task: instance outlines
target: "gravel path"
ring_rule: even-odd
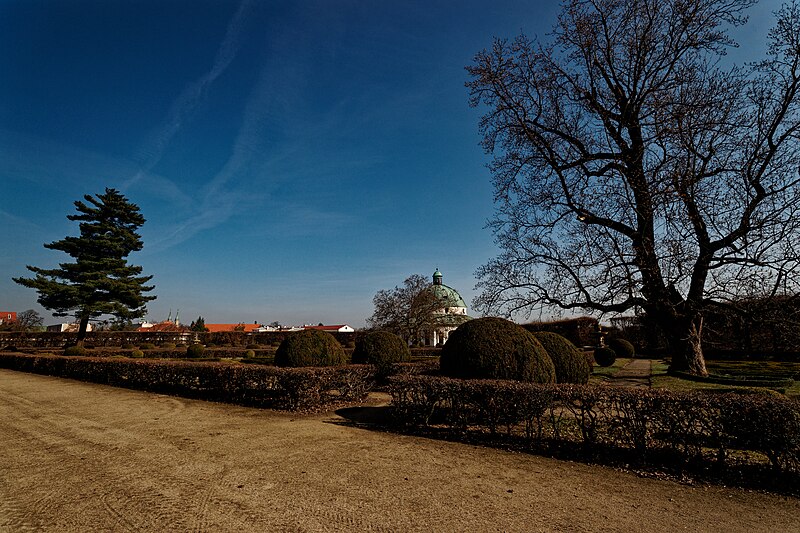
[[[610,469],[497,450],[360,429],[333,413],[305,416],[176,398],[0,369],[0,531],[238,531],[570,531],[661,531],[800,532],[800,499],[715,487],[689,487],[666,481],[646,479]]]

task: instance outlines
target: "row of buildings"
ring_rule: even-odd
[[[437,268],[432,277],[433,284],[428,288],[442,303],[442,307],[434,311],[437,327],[423,333],[418,341],[427,346],[439,346],[446,342],[450,333],[460,325],[472,319],[467,313],[466,304],[457,290],[443,283],[443,275]],[[288,332],[312,329],[336,333],[354,333],[354,328],[347,324],[323,325],[324,324],[296,326],[266,325],[257,322],[250,323],[209,323],[203,324],[208,332],[239,332],[252,333],[275,332]],[[178,312],[173,320],[171,310],[166,321],[156,322],[143,321],[135,326],[138,332],[178,332],[189,331],[189,327],[180,322]],[[78,331],[78,324],[63,323],[47,326],[47,331],[62,332]],[[17,317],[15,312],[0,312],[0,325],[16,321]],[[88,324],[88,331],[92,331],[92,325]]]

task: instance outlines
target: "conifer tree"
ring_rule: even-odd
[[[49,269],[26,266],[36,276],[32,278],[12,278],[15,282],[38,291],[38,302],[56,316],[74,315],[79,324],[77,344],[82,346],[89,321],[103,315],[112,315],[121,320],[128,320],[145,316],[147,303],[157,297],[143,295],[155,287],[145,285],[153,276],[141,276],[142,267],[128,264],[127,257],[131,252],[141,250],[143,245],[140,235],[135,231],[146,222],[138,207],[114,189],[105,188],[105,194],[83,196],[87,203],[79,200],[74,202],[78,214],[66,216],[69,220],[80,222],[80,236],[66,238],[43,245],[49,249],[61,251],[74,258],[74,262],[59,263],[59,268]]]

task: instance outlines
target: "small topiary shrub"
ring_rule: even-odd
[[[139,345],[139,349],[142,350],[151,350],[156,348],[156,346],[152,343],[143,343]]]
[[[290,334],[281,343],[276,352],[275,359],[275,365],[281,367],[333,366],[346,365],[346,356],[343,348],[333,335],[324,331],[316,330],[305,330]]]
[[[532,332],[545,349],[553,362],[555,369],[557,383],[567,383],[584,384],[588,382],[591,368],[583,352],[577,349],[573,343],[559,334],[545,331]]]
[[[64,349],[64,356],[88,356],[88,351],[85,347],[81,346],[69,346]]]
[[[136,349],[132,351],[130,355],[131,358],[142,358],[144,357],[144,353],[140,350]]]
[[[606,367],[613,365],[616,359],[616,352],[612,349],[608,347],[597,347],[594,351],[594,360],[599,366]]]
[[[205,346],[201,344],[192,344],[187,347],[187,352],[186,350],[187,357],[192,358],[199,358],[203,356],[205,348]]]
[[[387,331],[373,331],[360,338],[356,344],[352,356],[352,364],[369,364],[377,366],[377,377],[387,377],[391,371],[393,363],[405,362],[410,360],[410,351],[406,342],[396,335]]]
[[[137,347],[133,344],[127,343],[121,346],[122,349],[131,350],[136,348]]]
[[[554,383],[556,378],[554,365],[544,348],[534,335],[513,322],[504,319],[487,317],[472,320],[463,324],[450,334],[448,341],[442,349],[440,361],[442,375],[456,378],[505,379],[539,383]]]
[[[633,345],[628,341],[624,339],[620,338],[614,338],[607,341],[608,347],[612,349],[615,353],[617,357],[626,358],[633,358],[635,355],[635,349]]]
[[[247,358],[251,358],[255,357],[255,353],[254,350],[250,349],[245,352],[245,357]]]

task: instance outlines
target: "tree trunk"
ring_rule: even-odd
[[[702,336],[703,316],[698,313],[688,317],[680,317],[674,321],[670,327],[665,330],[669,352],[671,359],[670,371],[681,371],[700,376],[708,376],[701,344]]]
[[[80,319],[79,328],[76,339],[76,346],[80,347],[84,347],[84,343],[87,333],[88,325],[89,321],[89,317],[84,317]]]

